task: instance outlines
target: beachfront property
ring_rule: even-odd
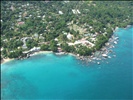
[[[1,42],[0,46],[1,52],[1,70],[2,77],[1,88],[2,92],[1,97],[2,100],[13,99],[32,99],[41,99],[45,100],[50,99],[98,99],[102,98],[103,99],[132,99],[132,90],[131,86],[132,81],[131,72],[132,66],[130,62],[132,63],[132,56],[128,53],[133,51],[132,50],[130,45],[132,40],[131,37],[131,32],[132,28],[124,29],[127,25],[133,25],[133,12],[132,1],[125,2],[115,1],[53,1],[49,0],[41,1],[21,1],[23,0],[15,1],[9,1],[3,0],[1,3]],[[118,33],[122,41],[118,42],[118,37],[114,33],[118,27],[123,28]],[[10,59],[14,59],[14,61],[10,63],[4,63],[10,60]],[[40,54],[28,59],[27,58],[36,54]],[[125,54],[123,58],[123,54]],[[113,58],[110,60],[108,59]],[[17,61],[22,60],[24,61]]]
[[[19,51],[22,52],[31,50],[35,51],[37,50],[33,47],[40,47],[40,51],[42,48],[51,51],[57,51],[59,47],[60,48],[65,52],[71,52],[76,53],[79,51],[76,51],[80,44],[81,45],[92,50],[92,54],[95,50],[100,50],[111,36],[114,30],[119,26],[114,23],[119,22],[123,22],[123,20],[125,24],[121,24],[121,26],[125,26],[129,23],[131,22],[131,14],[128,14],[128,17],[123,14],[122,18],[117,18],[120,14],[113,16],[113,14],[111,13],[116,12],[118,12],[111,7],[110,8],[113,12],[108,12],[108,9],[105,9],[100,7],[97,1],[97,5],[95,2],[91,2],[85,3],[87,2],[74,1],[76,2],[65,1],[58,3],[52,3],[47,1],[43,2],[36,2],[36,5],[32,2],[19,2],[13,1],[15,2],[9,1],[11,2],[3,2],[2,5],[1,19],[2,31],[1,37],[3,50],[2,51],[2,55],[7,56],[7,58],[10,54],[9,51],[14,51],[14,54]],[[121,7],[121,11],[125,10],[126,14],[129,10],[130,9],[123,9],[123,7]],[[105,13],[108,19],[105,18],[100,15],[102,14],[104,17]],[[111,4],[108,6],[113,6],[117,4]],[[45,5],[52,5],[50,6],[42,7]],[[84,53],[80,52],[78,52],[82,55]],[[115,41],[114,44],[117,44],[117,41]],[[100,8],[101,8],[100,12],[98,12]],[[87,52],[86,50],[86,54],[88,57]],[[94,10],[89,10],[91,9],[96,9]],[[102,17],[97,17],[97,16],[101,16]],[[115,20],[112,18],[116,18]],[[112,15],[112,17],[109,16]],[[60,5],[62,4],[63,6]],[[120,5],[123,6],[125,5]],[[10,35],[9,33],[10,30]]]
[[[73,14],[81,14],[81,12],[77,9],[72,9]]]

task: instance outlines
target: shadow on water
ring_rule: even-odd
[[[37,87],[36,89],[34,85],[27,80],[26,79],[25,77],[20,74],[9,74],[11,75],[6,75],[6,78],[4,75],[4,80],[2,77],[1,84],[1,99],[4,100],[10,99],[8,100],[15,99],[19,99],[23,97],[25,98],[23,99],[32,99],[32,96],[37,95]]]

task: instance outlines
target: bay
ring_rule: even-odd
[[[118,44],[115,45],[115,48],[111,49],[115,52],[114,54],[110,54],[111,58],[112,59],[105,59],[101,61],[100,60],[100,65],[97,65],[97,63],[88,63],[78,60],[73,56],[71,55],[67,55],[57,56],[51,53],[45,54],[41,54],[31,57],[28,59],[20,61],[21,60],[16,60],[2,64],[1,67],[1,98],[4,100],[28,100],[32,99],[35,100],[44,99],[42,100],[53,99],[70,100],[76,99],[97,100],[101,99],[110,100],[116,100],[120,99],[127,100],[132,100],[132,82],[133,58],[132,60],[133,54],[133,48],[132,50],[133,44],[133,27],[132,27],[125,29],[119,28],[119,30],[114,33],[118,35],[119,39]],[[116,54],[116,57],[112,56]]]

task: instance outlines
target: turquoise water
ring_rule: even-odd
[[[132,50],[133,44],[132,40],[133,38],[133,27],[126,29],[120,29],[116,33],[119,37],[119,41],[118,43],[113,50],[115,53],[116,57],[113,57],[114,53],[109,55],[113,58],[110,59],[102,60],[98,66],[96,63],[89,63],[89,64],[82,61],[77,60],[76,58],[70,55],[57,56],[53,54],[49,53],[50,54],[41,54],[37,55],[25,60],[20,61],[16,60],[3,64],[2,63],[1,70],[1,95],[3,100],[12,100],[10,99],[19,100],[26,100],[35,99],[33,100],[43,99],[47,100],[48,99],[53,99],[70,100],[77,99],[84,100],[82,99],[91,100],[95,100],[99,99],[103,100],[116,100],[120,99],[127,100],[131,100],[132,98],[132,68],[133,62],[132,58],[133,54]]]

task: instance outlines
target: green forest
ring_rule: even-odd
[[[120,1],[122,2],[116,1],[2,1],[1,4],[1,45],[0,45],[3,49],[1,53],[3,57],[16,58],[23,54],[23,51],[25,51],[29,50],[34,47],[41,47],[41,50],[48,51],[58,52],[58,47],[62,48],[62,51],[69,52],[86,56],[91,55],[93,51],[94,52],[101,49],[109,39],[112,35],[116,27],[124,28],[128,25],[133,25],[133,2],[131,1]],[[84,38],[94,44],[96,45],[92,47],[81,45],[77,45],[71,46],[67,44],[69,43],[73,43],[78,40],[82,39],[83,38]],[[21,39],[25,37],[31,37],[25,41],[25,46],[26,44],[27,48],[23,48],[24,43]],[[68,39],[66,34],[64,33],[70,33],[73,37],[72,39]],[[92,42],[91,38],[95,38],[97,40],[93,41]],[[55,41],[55,38],[59,39],[57,40],[59,41]],[[59,44],[61,45],[56,45]]]

